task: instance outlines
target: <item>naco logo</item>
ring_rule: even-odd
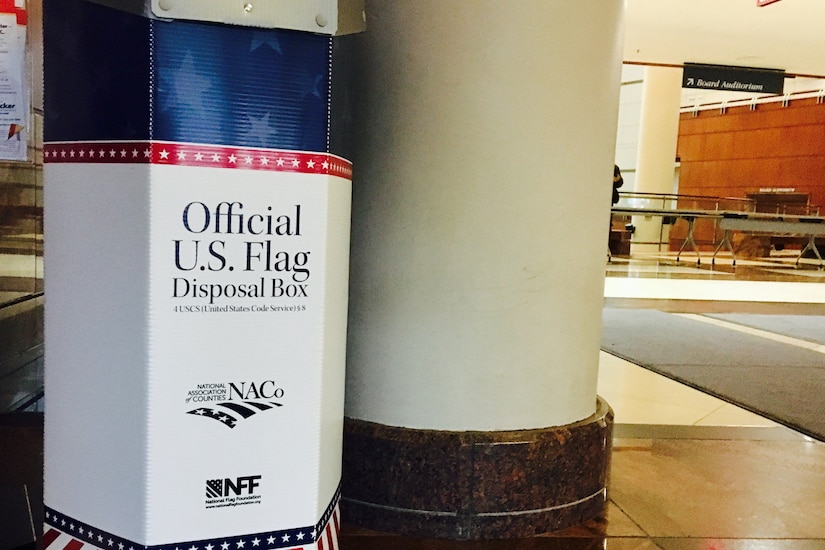
[[[236,382],[199,384],[187,392],[186,403],[201,403],[200,407],[187,411],[187,414],[215,420],[230,428],[234,428],[239,422],[250,418],[259,413],[275,409],[284,406],[280,401],[284,398],[285,391],[272,380],[266,380],[259,382]]]

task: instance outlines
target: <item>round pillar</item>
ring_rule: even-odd
[[[675,158],[677,148],[682,79],[682,69],[669,67],[646,66],[642,92],[640,126],[636,169],[635,192],[670,194],[674,192],[675,170]],[[631,245],[634,252],[659,251],[659,244],[643,244],[650,243],[667,242],[669,226],[662,226],[662,216],[633,216],[633,223],[636,228]],[[659,202],[652,205],[661,207],[663,203]]]
[[[360,50],[355,135],[351,269],[343,496],[344,520],[379,529],[457,538],[489,538],[525,536],[581,522],[599,513],[604,505],[612,413],[596,394],[603,289],[621,63],[620,0],[536,0],[513,3],[488,1],[367,1],[367,32],[354,38]]]

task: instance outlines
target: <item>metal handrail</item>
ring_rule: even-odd
[[[33,293],[18,297],[10,300],[6,302],[0,303],[0,309],[13,306],[23,302],[39,298],[45,295],[43,291],[39,291]]]
[[[720,110],[740,106],[749,106],[752,110],[757,104],[776,103],[783,103],[785,106],[789,101],[816,98],[818,103],[823,101],[825,97],[825,90],[815,90],[811,91],[794,92],[787,94],[758,97],[749,97],[727,101],[720,101],[702,104],[686,105],[680,107],[680,113],[696,113],[700,111],[713,110]]]
[[[755,211],[756,202],[752,199],[729,197],[720,197],[700,195],[674,194],[666,193],[620,192],[619,205],[631,207],[655,207],[665,209],[675,209],[679,207],[685,207],[686,202],[694,208],[701,208],[711,210],[730,210],[748,212]]]

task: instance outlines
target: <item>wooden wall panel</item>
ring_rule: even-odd
[[[724,113],[718,110],[683,113],[680,119],[677,153],[681,160],[679,194],[744,198],[749,194],[770,188],[789,189],[808,194],[810,204],[819,206],[825,215],[825,103],[816,103],[815,99],[792,101],[784,108],[781,103],[760,104],[752,111],[749,106],[730,108]],[[671,230],[671,249],[678,249],[685,234],[685,228],[678,223]],[[714,237],[712,228],[696,226],[697,239],[712,241]]]

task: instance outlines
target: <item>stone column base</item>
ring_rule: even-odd
[[[605,401],[598,397],[596,414],[570,425],[526,430],[483,432],[462,432],[413,429],[389,426],[345,418],[342,496],[341,512],[344,522],[375,530],[427,537],[461,539],[523,538],[576,525],[598,516],[606,506],[606,489],[612,445],[613,412]]]

